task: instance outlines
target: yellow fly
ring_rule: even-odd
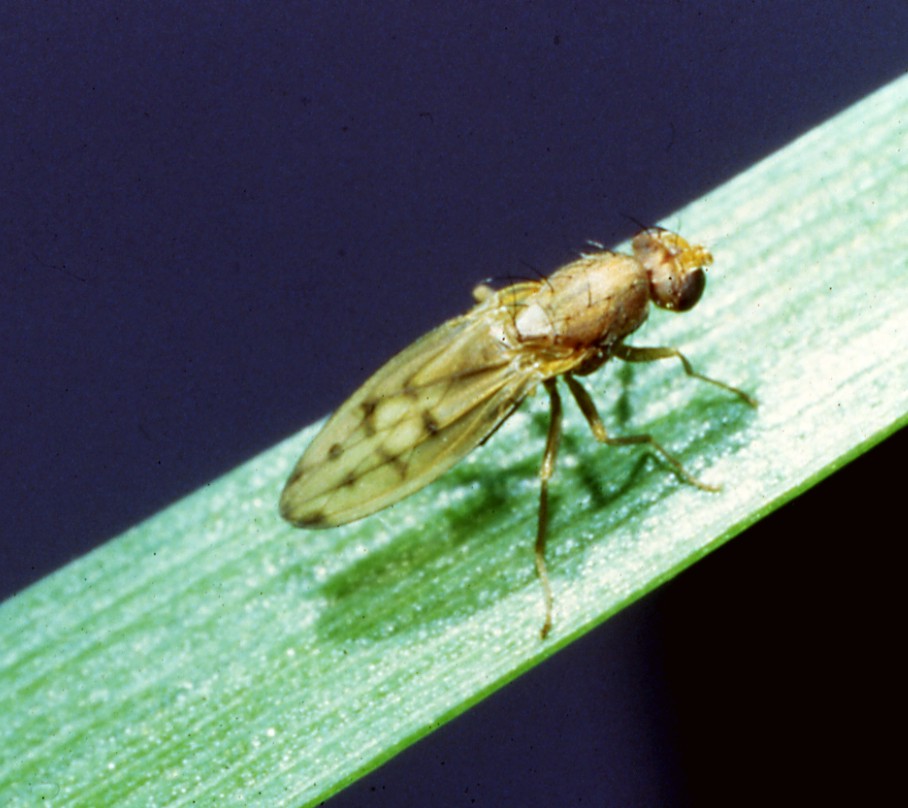
[[[688,483],[710,490],[686,472],[680,463],[648,434],[609,438],[593,401],[576,377],[592,373],[612,357],[635,363],[677,357],[687,374],[719,386],[754,406],[756,402],[743,391],[696,373],[686,358],[672,347],[629,347],[623,341],[646,320],[650,303],[680,313],[695,306],[705,287],[704,267],[713,261],[709,252],[668,231],[650,228],[639,232],[633,241],[633,256],[604,250],[582,255],[544,280],[521,282],[496,291],[483,284],[474,291],[476,305],[468,312],[434,329],[386,363],[335,412],[298,461],[281,495],[280,512],[286,520],[302,528],[327,528],[357,520],[386,507],[429,484],[486,440],[540,383],[550,396],[551,418],[540,471],[541,489],[534,563],[546,598],[543,639],[552,627],[552,596],[545,561],[548,482],[553,473],[560,439],[562,407],[555,379],[561,375],[598,441],[610,445],[645,444],[663,456]]]

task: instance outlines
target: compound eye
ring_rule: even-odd
[[[675,292],[673,303],[670,308],[679,312],[684,312],[692,308],[700,299],[705,288],[706,280],[706,275],[702,268],[697,268],[686,275]]]

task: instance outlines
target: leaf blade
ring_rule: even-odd
[[[908,422],[908,362],[904,303],[908,298],[908,187],[892,180],[905,172],[903,117],[908,104],[908,79],[880,91],[688,208],[667,224],[711,246],[717,270],[697,311],[683,318],[655,317],[633,343],[678,345],[700,371],[748,389],[762,402],[758,413],[685,377],[678,367],[610,368],[591,379],[591,390],[614,434],[648,430],[708,481],[722,481],[726,490],[714,496],[677,483],[668,470],[632,451],[595,446],[578,414],[569,409],[560,466],[554,482],[549,561],[556,595],[556,625],[550,642],[537,641],[543,605],[531,564],[536,471],[545,429],[544,401],[531,402],[482,448],[435,485],[376,517],[326,534],[300,534],[280,523],[275,505],[285,475],[313,432],[307,429],[0,606],[2,744],[8,753],[0,765],[0,791],[11,804],[31,804],[39,796],[61,804],[239,802],[253,794],[269,805],[313,804],[491,692]]]

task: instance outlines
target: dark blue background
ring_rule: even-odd
[[[613,243],[635,229],[621,213],[652,222],[700,195],[906,70],[908,3],[890,2],[668,2],[429,4],[391,3],[3,3],[0,13],[0,345],[3,426],[0,448],[0,596],[8,596],[330,411],[369,371],[427,329],[468,306],[475,281],[521,270],[523,260],[548,271],[589,238]],[[804,793],[861,779],[874,754],[864,738],[887,677],[886,527],[895,521],[896,486],[886,464],[904,461],[904,435],[880,449],[341,795],[333,805],[656,805]]]

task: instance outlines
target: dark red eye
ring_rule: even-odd
[[[686,275],[679,287],[675,292],[674,299],[674,305],[670,307],[675,311],[682,312],[689,310],[699,301],[705,288],[706,280],[706,276],[704,270],[699,268]]]

